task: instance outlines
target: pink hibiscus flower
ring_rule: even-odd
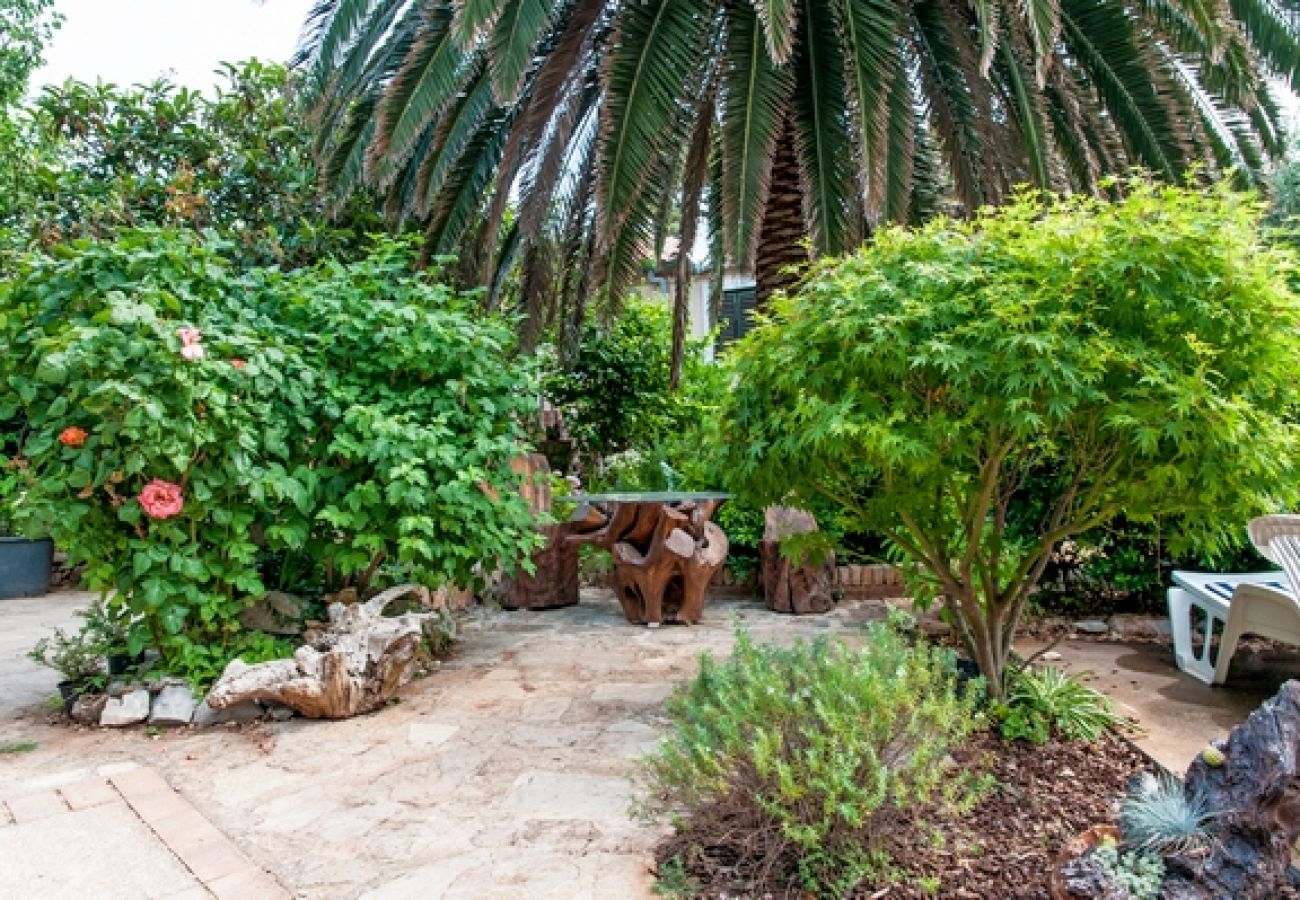
[[[146,514],[153,519],[162,520],[178,515],[182,510],[184,505],[182,488],[178,485],[164,480],[155,478],[146,485],[139,494],[138,501]]]

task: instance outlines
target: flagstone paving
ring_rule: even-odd
[[[702,625],[651,630],[628,625],[611,593],[586,590],[581,606],[544,613],[476,609],[464,624],[461,647],[437,672],[404,688],[398,703],[376,714],[336,723],[302,720],[147,734],[144,729],[78,730],[48,723],[39,702],[53,691],[56,677],[22,660],[22,653],[49,625],[66,624],[87,595],[59,595],[0,606],[0,623],[21,622],[0,644],[0,744],[29,740],[40,745],[34,752],[0,755],[0,798],[35,797],[62,782],[83,781],[108,764],[137,764],[156,772],[262,870],[299,897],[444,898],[647,897],[650,853],[661,832],[629,816],[633,764],[655,741],[663,728],[662,702],[675,684],[693,672],[700,650],[728,651],[735,616],[761,638],[790,638],[849,627],[882,614],[877,607],[849,605],[823,617],[796,619],[769,614],[752,600],[714,599]],[[98,896],[166,896],[109,881]],[[0,861],[0,895],[6,896],[5,865]],[[30,877],[29,869],[14,869],[9,877]]]
[[[31,885],[75,845],[83,889],[65,896],[106,898],[227,895],[254,897],[277,886],[305,898],[633,898],[649,896],[651,850],[662,832],[629,816],[634,761],[653,745],[665,725],[661,703],[674,685],[693,674],[700,651],[727,652],[737,618],[759,639],[788,639],[853,628],[884,613],[878,602],[846,602],[825,616],[778,617],[751,599],[712,598],[701,625],[653,630],[628,625],[611,593],[585,590],[580,606],[543,613],[475,609],[463,625],[460,648],[435,674],[406,686],[395,705],[374,714],[336,723],[301,720],[148,734],[145,729],[75,729],[49,723],[40,704],[58,680],[21,657],[48,626],[68,623],[88,594],[0,602],[0,744],[36,742],[31,751],[0,756],[0,896],[55,896],[34,891],[15,894],[11,885]],[[1058,648],[1068,665],[1105,668],[1105,687],[1123,692],[1138,718],[1152,725],[1154,745],[1188,756],[1241,720],[1267,693],[1187,689],[1159,644],[1103,650],[1067,643]],[[147,770],[159,799],[132,805],[114,779]],[[1188,719],[1166,703],[1178,700],[1213,710],[1193,721],[1217,734],[1170,733],[1170,724]],[[194,833],[172,846],[154,825],[187,822]],[[204,850],[216,834],[230,838],[225,850]],[[1130,685],[1110,670],[1126,663],[1133,673]],[[80,828],[80,844],[62,835]],[[145,888],[132,877],[156,876]]]

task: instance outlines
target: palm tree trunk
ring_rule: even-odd
[[[799,278],[790,268],[804,265],[809,261],[803,203],[803,192],[792,126],[788,121],[777,140],[770,182],[769,194],[759,235],[755,264],[756,289],[755,304],[757,309],[763,310],[774,291],[792,288]]]

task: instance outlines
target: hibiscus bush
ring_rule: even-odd
[[[22,473],[27,492],[17,526],[50,536],[85,568],[90,588],[109,592],[133,615],[130,650],[157,649],[166,668],[204,682],[236,654],[250,660],[284,652],[268,636],[243,629],[239,615],[292,561],[302,584],[328,591],[351,586],[362,596],[392,578],[468,583],[480,561],[514,562],[532,547],[530,520],[506,463],[521,445],[516,421],[533,394],[527,372],[509,360],[509,323],[474,315],[470,302],[425,276],[412,276],[408,247],[384,241],[355,264],[328,262],[292,273],[269,269],[242,271],[227,264],[228,244],[175,231],[128,232],[112,243],[82,243],[27,260],[15,279],[0,286],[0,335],[9,351],[0,363],[0,419],[22,422],[11,467]]]

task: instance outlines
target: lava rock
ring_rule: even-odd
[[[150,725],[161,725],[176,726],[189,724],[195,711],[196,705],[191,688],[188,684],[169,684],[164,686],[154,699],[149,719]]]
[[[99,721],[101,726],[118,727],[135,724],[143,721],[149,716],[150,706],[150,693],[143,688],[125,693],[119,697],[110,697],[106,702]]]
[[[1089,900],[1132,900],[1129,892],[1115,883],[1108,871],[1098,862],[1091,851],[1065,863],[1060,870],[1061,897],[1066,898],[1089,898]]]
[[[1222,748],[1223,764],[1215,767],[1198,755],[1189,768],[1183,784],[1188,796],[1201,796],[1216,816],[1210,825],[1211,851],[1205,858],[1172,857],[1167,861],[1168,875],[1161,897],[1167,900],[1208,900],[1223,897],[1252,900],[1276,897],[1289,882],[1290,849],[1300,836],[1300,681],[1291,680],[1233,731]]]

